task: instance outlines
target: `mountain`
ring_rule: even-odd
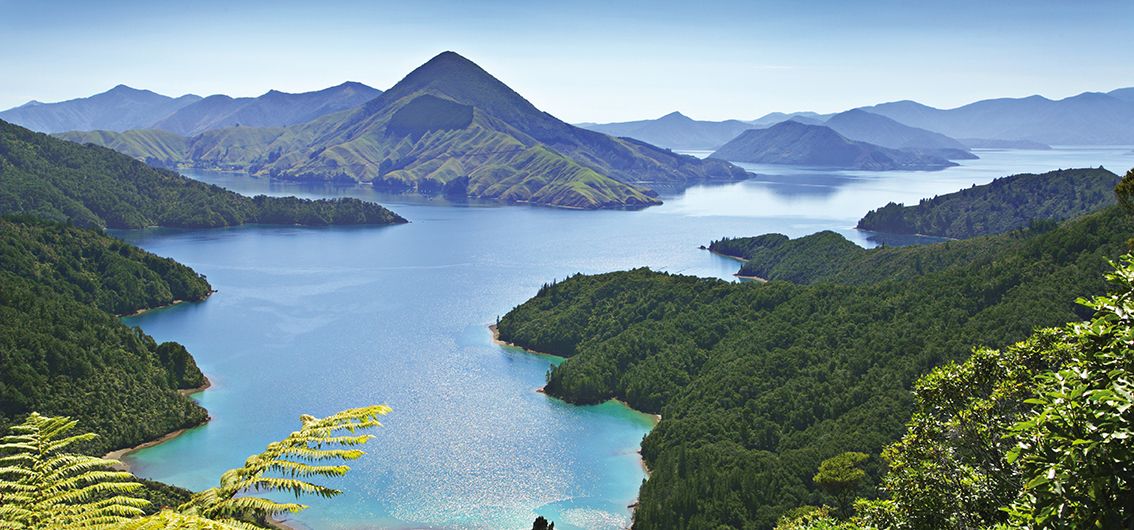
[[[0,113],[0,119],[40,132],[51,133],[78,130],[98,130],[121,131],[132,129],[147,128],[155,122],[185,107],[201,100],[200,96],[190,95],[173,98],[145,90],[138,90],[121,84],[108,91],[93,96],[54,103],[32,102]]]
[[[752,124],[736,120],[718,122],[693,120],[676,111],[657,119],[628,122],[599,124],[579,124],[580,127],[614,136],[634,138],[658,146],[673,149],[717,149],[745,130],[753,128]]]
[[[829,117],[823,124],[849,139],[861,141],[893,149],[910,150],[937,155],[947,159],[971,159],[976,158],[964,144],[950,137],[927,130],[905,125],[886,117],[857,109],[853,109]]]
[[[1052,100],[1039,96],[984,100],[953,109],[943,110],[908,101],[886,103],[861,109],[869,112],[886,116],[901,123],[942,133],[955,138],[977,138],[1003,140],[1027,140],[1052,145],[1134,145],[1134,102],[1126,88],[1108,94],[1088,92],[1059,100]]]
[[[1041,174],[1020,174],[996,179],[991,183],[928,199],[912,206],[892,203],[870,212],[858,222],[857,228],[884,232],[927,235],[954,238],[966,238],[1026,228],[1044,222],[1051,224],[1097,210],[1115,203],[1114,187],[1121,180],[1118,175],[1101,168],[1059,170]]]
[[[791,120],[812,125],[817,125],[823,123],[831,114],[820,114],[808,111],[793,113],[772,112],[747,123],[759,127],[769,127],[785,121]]]
[[[79,145],[0,121],[0,214],[22,214],[89,227],[136,228],[155,226],[200,228],[236,225],[246,223],[318,225],[337,224],[386,224],[406,222],[402,218],[379,205],[354,199],[312,200],[289,197],[246,197],[216,186],[204,184],[167,170],[154,168],[123,154],[95,145]]]
[[[1134,230],[1134,216],[1115,205],[1049,229],[911,247],[864,249],[831,232],[790,241],[784,236],[758,238],[754,250],[771,245],[779,249],[756,256],[755,269],[794,276],[798,282],[737,283],[641,270],[575,276],[549,285],[499,320],[500,339],[529,349],[568,357],[550,371],[545,392],[573,403],[597,403],[616,397],[643,411],[661,413],[661,421],[644,439],[641,453],[651,472],[641,489],[633,527],[638,530],[728,528],[771,529],[782,514],[801,505],[838,505],[812,480],[821,461],[848,450],[875,455],[867,462],[861,492],[873,491],[887,464],[876,455],[903,434],[916,402],[912,384],[929,369],[967,358],[975,345],[1002,347],[1028,337],[1036,327],[1057,326],[1090,314],[1074,300],[1107,292],[1108,262],[1125,253]],[[925,456],[934,464],[943,457],[930,451]]]
[[[166,305],[178,300],[195,301],[205,299],[212,289],[206,280],[188,267],[154,255],[96,231],[69,226],[0,218],[0,386],[0,430],[33,410],[47,415],[67,415],[79,421],[80,428],[100,435],[83,449],[96,454],[149,441],[175,430],[199,424],[208,418],[204,409],[177,390],[200,387],[207,382],[190,355],[180,343],[159,343],[138,329],[124,324],[116,315]]]
[[[360,83],[348,82],[337,86],[313,92],[292,94],[272,90],[261,96],[253,98],[233,98],[223,95],[210,96],[179,109],[169,116],[150,124],[151,128],[165,130],[185,136],[192,136],[208,130],[237,126],[254,127],[277,127],[305,122],[318,117],[356,107],[380,95],[381,91]]]
[[[243,170],[255,175],[284,179],[357,181],[368,182],[381,190],[492,199],[508,202],[579,208],[636,208],[660,203],[650,186],[677,188],[712,180],[731,181],[746,178],[746,172],[726,162],[680,155],[637,140],[617,138],[571,126],[540,110],[477,65],[455,53],[446,51],[430,60],[387,91],[356,109],[324,116],[302,124],[276,128],[240,127],[207,131],[188,140],[182,165],[211,169]],[[161,155],[146,152],[140,158]]]
[[[831,167],[846,169],[885,170],[905,169],[910,170],[934,170],[957,165],[945,159],[931,154],[914,153],[887,148],[864,142],[850,140],[826,126],[809,125],[790,120],[765,129],[748,130],[713,153],[710,158],[741,162]]]
[[[1109,96],[1122,100],[1127,101],[1134,102],[1134,87],[1127,87],[1114,90],[1108,93]]]

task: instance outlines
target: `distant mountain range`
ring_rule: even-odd
[[[937,155],[893,149],[861,141],[850,140],[829,127],[820,125],[809,125],[792,120],[788,120],[766,129],[754,129],[746,131],[713,153],[710,157],[738,162],[827,167],[844,169],[885,170],[905,169],[910,170],[937,170],[957,164]]]
[[[157,130],[60,135],[68,139],[110,146],[152,163],[213,169],[239,170],[274,178],[372,182],[378,189],[493,199],[505,201],[577,208],[634,208],[660,203],[651,187],[680,187],[711,180],[731,181],[746,178],[747,172],[726,162],[682,155],[635,140],[621,139],[571,126],[540,110],[472,62],[450,51],[428,61],[386,92],[353,110],[329,114],[301,124],[283,127],[237,127],[210,130],[183,140]]]
[[[942,134],[919,128],[908,126],[886,117],[855,109],[831,116],[823,124],[849,139],[866,142],[887,148],[914,151],[935,155],[947,159],[971,159],[976,158],[963,143]]]
[[[958,138],[973,138],[1003,140],[1027,140],[1052,145],[1134,145],[1134,88],[1125,88],[1106,93],[1089,92],[1059,100],[1053,100],[1038,96],[984,100],[953,109],[942,110],[911,101],[900,101],[862,108],[867,111],[885,116],[907,125],[924,128]]]
[[[33,101],[15,108],[0,112],[0,119],[38,132],[51,133],[75,130],[105,130],[118,131],[148,127],[158,120],[200,100],[200,96],[190,95],[173,98],[145,90],[138,90],[121,84],[110,90],[90,97],[54,103],[44,103]]]
[[[297,124],[328,114],[356,107],[376,97],[381,91],[360,83],[348,82],[337,86],[313,92],[293,94],[272,90],[259,97],[234,98],[224,95],[215,95],[203,98],[194,94],[173,98],[145,90],[139,90],[121,85],[98,95],[55,103],[32,102],[0,113],[0,119],[40,132],[53,133],[72,131],[120,131],[143,129],[158,129],[184,135],[193,135],[209,130],[236,126],[269,127]]]
[[[677,111],[657,119],[618,123],[598,124],[579,124],[583,128],[615,136],[634,138],[655,145],[672,149],[705,150],[716,149],[746,130],[754,128],[753,123],[736,120],[718,122],[693,120]]]
[[[820,114],[812,112],[771,113],[755,120],[697,121],[675,112],[658,119],[606,124],[584,123],[579,126],[615,135],[634,138],[672,149],[716,149],[749,128],[764,128],[789,120],[812,125],[827,125],[849,138],[893,148],[933,150],[983,148],[1006,149],[1050,149],[1050,145],[1134,145],[1134,86],[1105,93],[1089,92],[1060,100],[1051,100],[1040,96],[983,100],[954,109],[942,110],[911,101],[901,101],[860,108],[837,114]],[[952,159],[966,158],[958,152],[936,151]],[[890,118],[889,122],[873,119],[870,115]],[[870,114],[850,113],[856,110]]]
[[[894,149],[916,150],[950,159],[967,159],[976,158],[963,143],[936,132],[905,125],[883,116],[855,109],[834,115],[822,115],[809,112],[785,113],[773,113],[752,121],[731,120],[719,122],[693,120],[676,111],[656,120],[603,124],[581,124],[584,128],[617,136],[633,138],[666,148],[687,150],[718,149],[747,130],[768,127],[788,120],[811,125],[826,125],[849,139],[863,141]]]
[[[294,94],[273,90],[255,98],[233,98],[223,95],[210,96],[178,110],[167,117],[153,124],[152,128],[164,130],[184,135],[194,135],[210,130],[237,126],[260,127],[275,127],[302,123],[324,115],[357,107],[381,94],[380,90],[355,82],[349,82],[319,91]]]

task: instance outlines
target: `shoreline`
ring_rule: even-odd
[[[516,348],[528,353],[536,355],[556,357],[563,359],[567,358],[552,354],[531,350],[515,344],[500,339],[498,327],[494,324],[488,326],[492,336],[492,342],[497,345],[507,347]],[[651,417],[653,421],[653,425],[651,429],[656,426],[662,421],[662,414],[653,414],[641,411],[635,408],[625,401],[618,398],[611,398],[610,401],[615,401],[630,410],[640,414],[646,415]],[[636,453],[641,467],[648,481],[651,471],[642,454],[642,448],[640,443]],[[639,504],[639,500],[637,496],[627,507],[631,513],[631,519],[633,522],[633,514]],[[543,394],[552,399],[560,399],[556,397],[546,393],[544,385],[535,389],[536,392]]]
[[[207,424],[212,418],[208,415],[204,420],[196,424],[178,429],[165,434],[155,439],[149,440],[133,446],[114,450],[107,453],[103,458],[110,460],[115,460],[120,463],[111,467],[116,470],[130,472],[130,466],[121,459],[132,453],[161,444],[176,438],[187,431],[201,426]],[[183,396],[188,396],[206,390],[212,386],[212,382],[206,376],[204,385],[195,388],[187,389],[178,389],[177,392]]]
[[[135,317],[153,311],[169,308],[185,302],[189,302],[189,300],[177,299],[173,299],[170,303],[159,306],[137,309],[134,312],[114,315],[119,318],[126,318]],[[219,291],[214,289],[209,291],[203,299],[193,301],[196,302],[203,302]]]
[[[707,250],[712,254],[737,261],[745,264],[748,260],[741,257],[727,254],[709,249],[709,248],[702,245],[700,248]],[[762,277],[750,275],[743,275],[738,272],[733,274],[734,277],[745,280],[755,281],[761,283],[769,283],[767,279]]]

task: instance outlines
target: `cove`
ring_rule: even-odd
[[[115,235],[160,255],[172,257],[206,275],[218,292],[203,303],[179,305],[125,319],[159,339],[185,343],[214,386],[194,396],[212,413],[212,421],[166,443],[131,454],[126,460],[139,475],[196,489],[212,486],[220,473],[295,429],[300,413],[322,415],[355,405],[384,402],[395,409],[346,478],[329,483],[346,493],[330,501],[306,500],[313,507],[289,522],[300,528],[448,528],[525,529],[538,513],[565,529],[617,529],[630,524],[629,508],[645,475],[636,452],[653,419],[614,403],[578,408],[536,393],[553,359],[494,344],[487,326],[549,282],[578,272],[594,273],[638,267],[732,280],[737,262],[697,249],[715,238],[778,232],[794,237],[830,228],[868,247],[873,236],[851,228],[864,212],[893,201],[909,203],[1015,173],[1103,165],[1118,173],[1134,165],[1128,147],[1042,151],[977,151],[981,158],[941,172],[832,172],[805,168],[749,167],[761,174],[748,182],[692,188],[665,198],[665,205],[640,211],[576,211],[436,200],[379,194],[366,187],[312,186],[217,173],[186,174],[248,194],[320,196],[352,195],[384,203],[412,222],[403,226],[305,228],[249,226],[215,230],[163,230],[115,231]]]

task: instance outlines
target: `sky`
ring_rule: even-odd
[[[698,119],[752,119],[773,111],[834,112],[881,102],[909,99],[946,109],[981,99],[1039,94],[1056,99],[1087,91],[1105,91],[1134,84],[1134,1],[906,0],[655,1],[417,0],[398,2],[329,0],[315,2],[198,0],[191,2],[0,0],[0,110],[34,100],[50,102],[92,95],[122,84],[175,96],[187,93],[255,96],[272,89],[301,93],[355,80],[384,90],[439,52],[452,49],[477,63],[542,109],[568,122],[605,122],[655,118],[676,110]]]

